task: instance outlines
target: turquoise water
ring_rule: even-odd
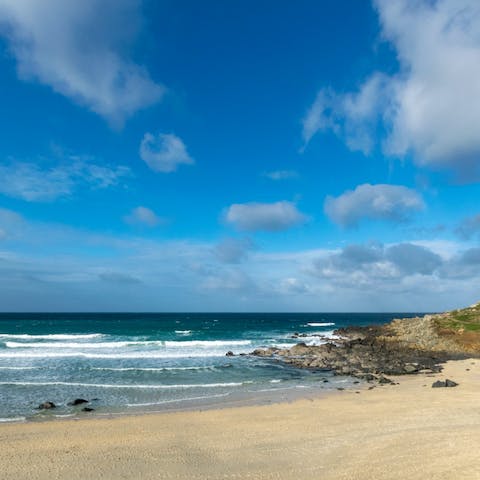
[[[291,337],[294,331],[311,335],[301,339],[311,344],[326,341],[314,335],[332,336],[334,328],[385,322],[407,314],[188,314],[0,314],[0,422],[82,415],[79,408],[69,407],[67,403],[77,397],[89,399],[96,415],[216,405],[235,401],[252,399],[277,400],[285,395],[335,388],[349,383],[351,379],[333,376],[327,372],[314,372],[288,367],[275,360],[244,356],[226,357],[225,352],[246,353],[263,346],[288,346],[297,343]],[[46,400],[52,401],[59,407],[51,411],[39,411],[34,407]]]

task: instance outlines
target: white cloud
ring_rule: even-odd
[[[389,89],[388,77],[378,73],[373,75],[363,84],[357,93],[338,94],[329,88],[324,88],[319,91],[314,102],[307,112],[303,120],[303,138],[305,146],[317,132],[325,132],[331,130],[338,136],[344,139],[351,150],[358,150],[368,155],[374,148],[373,133],[376,129],[382,110],[385,106],[382,100]]]
[[[285,230],[305,223],[309,218],[299,211],[294,203],[286,201],[280,201],[273,203],[260,203],[254,202],[242,204],[232,204],[226,211],[225,216],[225,220],[240,230],[249,231],[272,231],[272,232]]]
[[[480,172],[480,105],[477,100],[480,96],[480,4],[475,0],[420,0],[413,2],[409,0],[375,0],[383,37],[395,48],[400,70],[391,76],[375,71],[355,93],[338,94],[328,89],[322,89],[304,120],[303,138],[307,143],[316,132],[323,132],[330,129],[343,138],[351,149],[370,153],[378,136],[375,126],[380,122],[386,135],[382,146],[386,154],[403,157],[412,154],[416,164],[429,167],[449,167],[462,174]]]
[[[299,176],[298,172],[297,172],[293,170],[275,170],[277,171],[266,172],[265,171],[264,176],[271,179],[276,181],[278,180],[282,180],[298,178]]]
[[[361,220],[366,219],[384,220],[398,222],[405,221],[415,212],[422,210],[424,207],[424,203],[420,195],[412,189],[402,186],[382,184],[373,185],[367,184],[358,185],[353,191],[347,191],[338,197],[334,197],[328,196],[325,201],[324,208],[325,212],[332,221],[343,226],[348,227],[356,226]]]
[[[478,299],[480,249],[465,250],[461,244],[422,246],[419,242],[390,245],[370,244],[353,246],[332,250],[321,249],[302,251],[251,252],[248,263],[233,266],[217,260],[213,252],[216,244],[184,240],[164,241],[125,235],[119,236],[90,232],[57,224],[32,222],[11,211],[0,209],[0,228],[9,234],[1,241],[0,262],[0,302],[6,311],[25,310],[25,291],[29,299],[28,308],[34,311],[83,311],[86,305],[97,311],[178,311],[186,306],[191,311],[384,311],[436,311],[470,304]],[[400,247],[400,254],[393,247]]]
[[[60,197],[69,197],[79,185],[83,184],[91,188],[106,188],[117,185],[123,177],[130,175],[130,168],[122,166],[112,167],[94,164],[86,157],[70,157],[65,160],[72,163],[63,163],[53,167],[41,168],[38,164],[25,162],[13,162],[0,166],[0,194],[33,202],[48,202]]]
[[[147,207],[140,206],[135,208],[126,216],[124,218],[126,222],[132,225],[145,225],[150,227],[154,227],[165,221],[165,220],[158,216],[157,216],[155,212]]]
[[[180,138],[173,134],[164,134],[160,133],[155,136],[150,133],[146,133],[141,141],[140,150],[140,156],[147,164],[151,169],[157,172],[168,173],[176,171],[179,165],[184,164],[194,164],[194,160],[189,154],[185,145]]]
[[[359,245],[348,245],[338,252],[326,255],[314,262],[314,269],[312,273],[336,285],[354,289],[375,288],[382,290],[401,290],[405,288],[405,282],[408,277],[425,276],[423,277],[439,276],[447,261],[431,250],[423,246],[410,243],[398,243],[387,247],[376,243]]]
[[[104,117],[114,124],[121,125],[128,116],[159,101],[165,92],[165,88],[151,79],[145,67],[135,64],[126,54],[132,44],[141,20],[139,0],[89,0],[75,1],[53,0],[0,0],[0,30],[7,39],[12,53],[16,59],[18,75],[25,80],[36,80]]]

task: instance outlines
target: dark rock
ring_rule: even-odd
[[[438,380],[439,381],[436,381],[432,384],[432,388],[439,388],[446,387],[446,383],[447,382]]]
[[[454,387],[458,386],[458,383],[457,383],[451,380],[447,379],[446,378],[445,385],[447,387]]]
[[[346,390],[342,387],[337,387],[337,390],[341,391]]]
[[[78,398],[74,400],[73,401],[68,403],[69,406],[75,406],[87,403],[89,403],[89,401],[81,398]]]
[[[388,378],[384,376],[380,376],[378,379],[378,383],[381,384],[391,384],[394,382]]]
[[[48,409],[52,409],[56,408],[56,406],[53,402],[49,401],[46,401],[42,403],[36,408],[40,410]]]
[[[228,351],[226,354],[227,357],[231,357],[235,355],[234,354],[232,351]]]
[[[95,409],[90,407],[85,407],[80,411],[85,412],[90,412],[95,411]]]

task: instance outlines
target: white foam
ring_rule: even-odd
[[[4,366],[0,366],[0,370],[30,370],[37,369],[40,367],[14,367]]]
[[[293,346],[297,344],[295,343],[277,343],[273,344],[273,347],[282,349],[294,347]]]
[[[233,387],[240,386],[246,383],[254,383],[247,381],[245,382],[210,383],[208,384],[183,384],[165,385],[125,384],[121,385],[117,384],[94,384],[75,382],[0,382],[0,385],[13,386],[75,386],[75,387],[115,389],[181,389],[204,388],[210,388]]]
[[[27,419],[24,417],[12,417],[10,418],[0,418],[0,423],[18,422],[24,421]]]
[[[181,367],[159,367],[155,368],[155,367],[150,368],[134,367],[117,368],[115,367],[95,367],[91,370],[116,371],[148,371],[152,372],[157,371],[176,371],[205,370],[212,370],[218,367],[210,364],[209,366],[203,366]]]
[[[333,322],[313,322],[311,323],[307,323],[306,326],[317,327],[319,327],[332,326],[336,324]]]
[[[0,338],[23,339],[29,340],[32,339],[58,340],[84,339],[88,339],[97,338],[103,336],[102,334],[98,333],[92,334],[57,334],[41,335],[19,334],[0,334]]]
[[[93,342],[89,343],[85,342],[19,342],[5,341],[6,348],[26,348],[49,349],[113,349],[130,347],[153,346],[168,348],[184,348],[199,347],[204,348],[230,346],[243,346],[252,344],[250,340],[193,340],[189,341],[123,341],[101,342]]]
[[[95,359],[155,359],[162,358],[166,359],[171,358],[197,358],[220,357],[225,357],[225,352],[212,352],[206,351],[202,352],[168,353],[144,352],[111,354],[107,353],[66,352],[50,352],[10,352],[6,353],[0,352],[0,358],[58,358],[77,357]]]
[[[163,342],[157,341],[138,341],[98,342],[87,343],[85,342],[31,342],[27,343],[19,342],[12,342],[8,341],[4,344],[9,348],[50,348],[83,349],[99,349],[104,348],[108,349],[113,348],[124,348],[130,346],[157,345],[161,346]]]
[[[193,340],[189,341],[164,341],[166,347],[190,347],[195,346],[200,347],[223,346],[233,346],[250,345],[252,341],[248,340]]]
[[[190,330],[175,330],[176,335],[177,334],[184,335],[188,335],[192,333],[192,331]]]
[[[181,402],[195,400],[215,398],[224,397],[230,395],[228,391],[227,393],[212,395],[203,396],[191,397],[176,399],[167,400],[155,402],[142,403],[130,404],[126,404],[127,407],[146,406],[151,406],[172,403]]]

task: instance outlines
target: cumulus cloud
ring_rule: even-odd
[[[239,263],[245,260],[252,249],[254,249],[254,244],[252,240],[248,238],[225,238],[215,246],[214,253],[219,260],[224,263]]]
[[[140,206],[133,209],[128,215],[124,217],[125,222],[131,225],[141,225],[150,227],[154,227],[166,221],[157,215],[154,211],[144,206]]]
[[[338,197],[327,196],[324,205],[324,210],[330,219],[336,223],[343,226],[348,227],[356,226],[361,220],[366,219],[384,220],[398,222],[407,220],[413,213],[422,210],[425,205],[420,195],[415,191],[409,188],[403,186],[382,184],[373,185],[369,184],[363,184],[358,186],[352,191],[347,191]]]
[[[298,172],[297,172],[293,170],[275,170],[277,171],[266,172],[265,171],[264,176],[272,180],[279,181],[277,180],[282,180],[298,178],[299,176]]]
[[[380,124],[386,134],[383,138],[383,149],[386,154],[403,157],[412,154],[416,164],[428,167],[449,167],[460,173],[479,172],[480,146],[480,106],[477,101],[480,94],[480,85],[477,80],[480,75],[480,4],[474,0],[421,0],[413,2],[406,0],[375,0],[383,38],[394,47],[399,64],[399,71],[392,75],[374,71],[356,92],[341,94],[327,88],[321,90],[304,120],[303,136],[306,143],[318,132],[333,131],[345,140],[350,149],[370,153],[378,137],[376,126]]]
[[[157,172],[168,173],[175,171],[182,164],[194,164],[194,160],[189,154],[185,145],[179,137],[173,134],[167,134],[159,133],[156,136],[150,133],[146,133],[141,141],[140,150],[140,156],[152,170]]]
[[[11,52],[16,59],[18,75],[25,80],[36,80],[109,120],[116,125],[121,125],[125,119],[140,109],[147,107],[159,101],[165,92],[165,88],[151,79],[146,68],[131,60],[127,53],[135,38],[141,19],[141,0],[85,0],[73,2],[58,0],[0,0],[0,31],[7,39]]]
[[[385,258],[398,267],[400,271],[408,275],[418,273],[424,275],[430,275],[441,266],[443,262],[440,256],[425,247],[408,243],[405,243],[392,246],[385,251]]]
[[[397,283],[400,287],[406,277],[419,275],[424,276],[439,275],[446,262],[439,254],[424,246],[410,243],[400,243],[386,247],[377,243],[348,245],[339,252],[332,253],[316,260],[314,264],[314,274],[330,281],[336,284],[352,288],[362,288],[368,286],[378,285],[382,288],[388,285],[393,286]],[[379,282],[385,282],[381,286]]]
[[[0,209],[0,229],[8,232],[0,248],[0,303],[9,311],[24,311],[26,291],[29,298],[28,308],[34,311],[83,311],[86,305],[97,311],[179,311],[187,305],[190,311],[379,311],[436,311],[472,303],[478,299],[478,287],[480,280],[480,248],[462,251],[461,245],[448,242],[415,243],[416,250],[407,243],[384,245],[376,243],[349,246],[335,250],[261,251],[251,255],[248,262],[235,265],[214,261],[212,253],[215,245],[184,240],[169,241],[91,232],[62,225],[31,221],[9,210]],[[400,245],[409,251],[403,257],[393,248]],[[437,268],[438,259],[431,254],[440,255],[442,263]]]
[[[239,229],[245,231],[268,231],[273,232],[286,230],[295,226],[301,225],[307,221],[308,217],[299,211],[294,203],[287,201],[281,201],[273,203],[259,203],[255,202],[240,204],[234,204],[227,208],[225,215],[225,221]]]
[[[67,159],[68,163],[64,162],[53,167],[42,168],[36,163],[14,161],[4,165],[0,165],[0,194],[33,202],[46,202],[54,200],[60,197],[69,197],[79,185],[83,185],[95,189],[101,189],[117,185],[125,177],[130,175],[130,168],[123,166],[113,167],[95,164],[87,157],[71,157]]]

